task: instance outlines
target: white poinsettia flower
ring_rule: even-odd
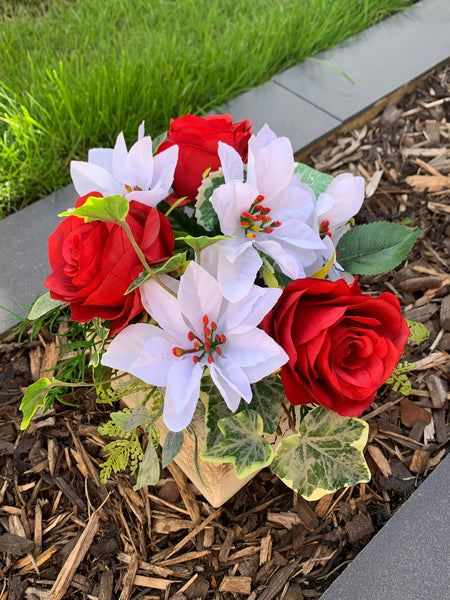
[[[282,290],[253,286],[247,296],[237,303],[229,303],[223,296],[215,278],[197,264],[191,262],[179,282],[176,298],[152,279],[141,285],[141,296],[144,307],[159,325],[143,324],[130,325],[121,331],[111,343],[102,358],[102,364],[131,373],[147,383],[166,388],[164,401],[163,420],[170,431],[180,431],[189,425],[196,407],[200,391],[200,382],[204,369],[208,368],[212,379],[231,411],[237,410],[242,397],[247,402],[251,401],[252,395],[251,384],[273,373],[288,360],[287,354],[273,339],[257,326],[278,300]],[[163,276],[173,289],[176,285],[175,280]]]
[[[134,200],[153,207],[169,195],[178,158],[178,147],[174,146],[153,157],[151,136],[144,136],[144,122],[139,126],[138,140],[128,151],[122,131],[118,136],[114,149],[106,148],[90,149],[88,156],[88,162],[78,161],[71,161],[71,175],[75,189],[80,196],[96,191],[101,193],[105,196],[116,195],[124,195],[129,201]]]
[[[237,301],[248,293],[262,264],[260,252],[268,255],[275,261],[282,272],[292,279],[304,277],[306,267],[315,261],[317,251],[324,248],[319,235],[309,224],[314,209],[315,197],[310,187],[301,183],[300,176],[294,174],[294,163],[292,147],[287,137],[277,138],[267,125],[249,141],[247,176],[244,183],[244,166],[238,153],[231,147],[219,142],[219,150],[225,183],[214,191],[210,200],[219,220],[221,231],[234,239],[219,241],[203,251],[201,257],[201,265],[216,276],[224,296],[231,301]]]
[[[323,240],[326,250],[317,253],[316,261],[307,267],[306,272],[308,276],[313,274],[329,261],[333,259],[333,265],[328,273],[328,278],[334,281],[342,277],[351,283],[353,276],[344,271],[338,262],[335,248],[339,240],[349,227],[349,220],[358,213],[363,203],[365,186],[363,178],[349,173],[343,173],[334,178],[325,191],[319,195],[314,211],[313,220],[313,226]]]
[[[325,191],[319,195],[315,208],[316,218],[320,233],[331,237],[335,245],[346,231],[349,220],[358,213],[363,203],[365,190],[365,186],[364,179],[359,176],[354,176],[350,173],[343,173],[334,178]]]

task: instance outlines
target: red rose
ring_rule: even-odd
[[[84,222],[83,218],[68,216],[60,224],[48,239],[49,260],[52,272],[45,280],[45,285],[49,290],[52,298],[70,303],[73,321],[87,322],[96,317],[111,321],[110,334],[117,333],[133,318],[143,310],[138,288],[125,296],[124,293],[142,271],[143,267],[131,245],[123,228],[115,224],[98,221]],[[126,220],[130,227],[136,241],[143,252],[149,264],[166,260],[173,254],[174,244],[173,232],[167,218],[157,210],[132,200]],[[89,196],[103,197],[100,193],[94,192],[77,199],[76,207],[81,206]]]
[[[198,189],[202,182],[203,173],[209,168],[214,171],[220,167],[220,160],[218,156],[218,141],[223,142],[233,147],[241,156],[244,162],[247,162],[248,141],[252,134],[250,121],[246,120],[234,123],[230,115],[199,117],[191,115],[187,115],[171,121],[168,133],[168,141],[163,142],[157,150],[157,154],[174,145],[179,145],[179,155],[174,177],[173,188],[178,198],[187,196],[191,199],[195,199]]]
[[[361,292],[356,281],[350,286],[342,279],[334,282],[317,279],[306,278],[291,282],[284,291],[278,302],[261,324],[262,328],[280,344],[289,356],[289,360],[281,369],[281,376],[287,398],[292,405],[318,403],[344,416],[354,416],[362,413],[374,400],[377,390],[391,375],[400,359],[409,335],[409,329],[400,312],[400,305],[395,296],[387,292],[376,298]]]

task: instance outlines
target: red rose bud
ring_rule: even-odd
[[[187,197],[192,200],[196,197],[198,189],[202,182],[203,175],[208,169],[214,171],[220,167],[220,160],[218,154],[218,145],[219,141],[231,146],[239,153],[243,161],[247,162],[248,142],[252,134],[251,125],[248,120],[233,123],[231,116],[225,115],[201,117],[187,115],[171,121],[170,128],[168,132],[168,140],[162,143],[157,150],[157,154],[174,145],[179,147],[179,155],[174,177],[173,188],[178,198]]]
[[[356,281],[350,286],[342,279],[335,282],[317,279],[307,278],[291,282],[285,289],[276,305],[264,319],[261,326],[289,354],[289,360],[281,369],[281,377],[287,398],[292,405],[313,403],[320,404],[344,416],[360,415],[373,401],[379,388],[391,375],[400,359],[410,332],[405,320],[401,315],[399,302],[393,294],[386,292],[375,298],[361,292]]]

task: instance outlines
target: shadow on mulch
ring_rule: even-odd
[[[157,487],[133,492],[133,482],[127,475],[115,476],[107,485],[100,483],[99,472],[105,442],[96,429],[107,420],[109,408],[95,403],[95,397],[78,394],[79,407],[56,406],[21,433],[19,406],[24,389],[55,361],[59,353],[53,337],[45,331],[32,342],[28,335],[19,346],[13,335],[2,340],[0,351],[0,600],[80,598],[88,600],[250,598],[259,600],[317,598],[442,459],[448,448],[448,389],[450,334],[450,279],[447,268],[450,251],[450,152],[448,103],[450,99],[450,67],[440,67],[423,84],[364,127],[344,135],[311,154],[309,164],[334,175],[347,170],[365,176],[368,197],[359,218],[364,222],[387,219],[425,230],[403,267],[384,275],[359,279],[363,291],[378,294],[387,290],[399,297],[405,317],[426,324],[431,337],[419,346],[408,346],[404,359],[417,364],[409,374],[413,390],[407,399],[386,385],[363,417],[371,424],[367,459],[373,475],[372,482],[341,490],[316,502],[305,502],[265,469],[219,510],[211,508],[173,465],[166,469]]]

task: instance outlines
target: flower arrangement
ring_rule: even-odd
[[[234,123],[229,115],[202,117],[189,115],[173,120],[167,133],[153,141],[139,126],[138,140],[128,151],[122,132],[113,149],[92,149],[86,162],[72,161],[70,173],[79,196],[74,208],[59,215],[64,218],[48,240],[51,273],[44,282],[50,292],[35,301],[28,319],[39,323],[69,306],[72,321],[80,324],[82,360],[88,357],[99,401],[111,401],[138,390],[144,391],[145,401],[134,408],[115,411],[102,431],[117,438],[106,446],[107,457],[102,474],[105,479],[131,461],[131,472],[137,472],[136,489],[159,481],[158,424],[161,419],[168,431],[162,451],[163,467],[176,458],[184,444],[184,430],[195,434],[191,424],[194,414],[206,423],[200,460],[233,464],[240,479],[266,466],[306,499],[313,500],[337,489],[371,479],[362,453],[368,436],[367,422],[356,417],[371,405],[381,384],[393,379],[412,326],[402,316],[397,298],[387,291],[376,297],[361,292],[355,275],[381,273],[400,265],[420,233],[387,221],[355,226],[353,220],[364,200],[364,179],[345,173],[334,178],[295,161],[289,139],[276,136],[266,124],[255,136],[249,121]],[[49,407],[60,389],[83,384],[59,377],[41,379],[28,388],[22,403],[24,429],[40,407]],[[274,447],[268,438],[279,430],[280,418],[288,422],[288,434]],[[149,436],[145,452],[139,440],[138,429],[143,428]]]

